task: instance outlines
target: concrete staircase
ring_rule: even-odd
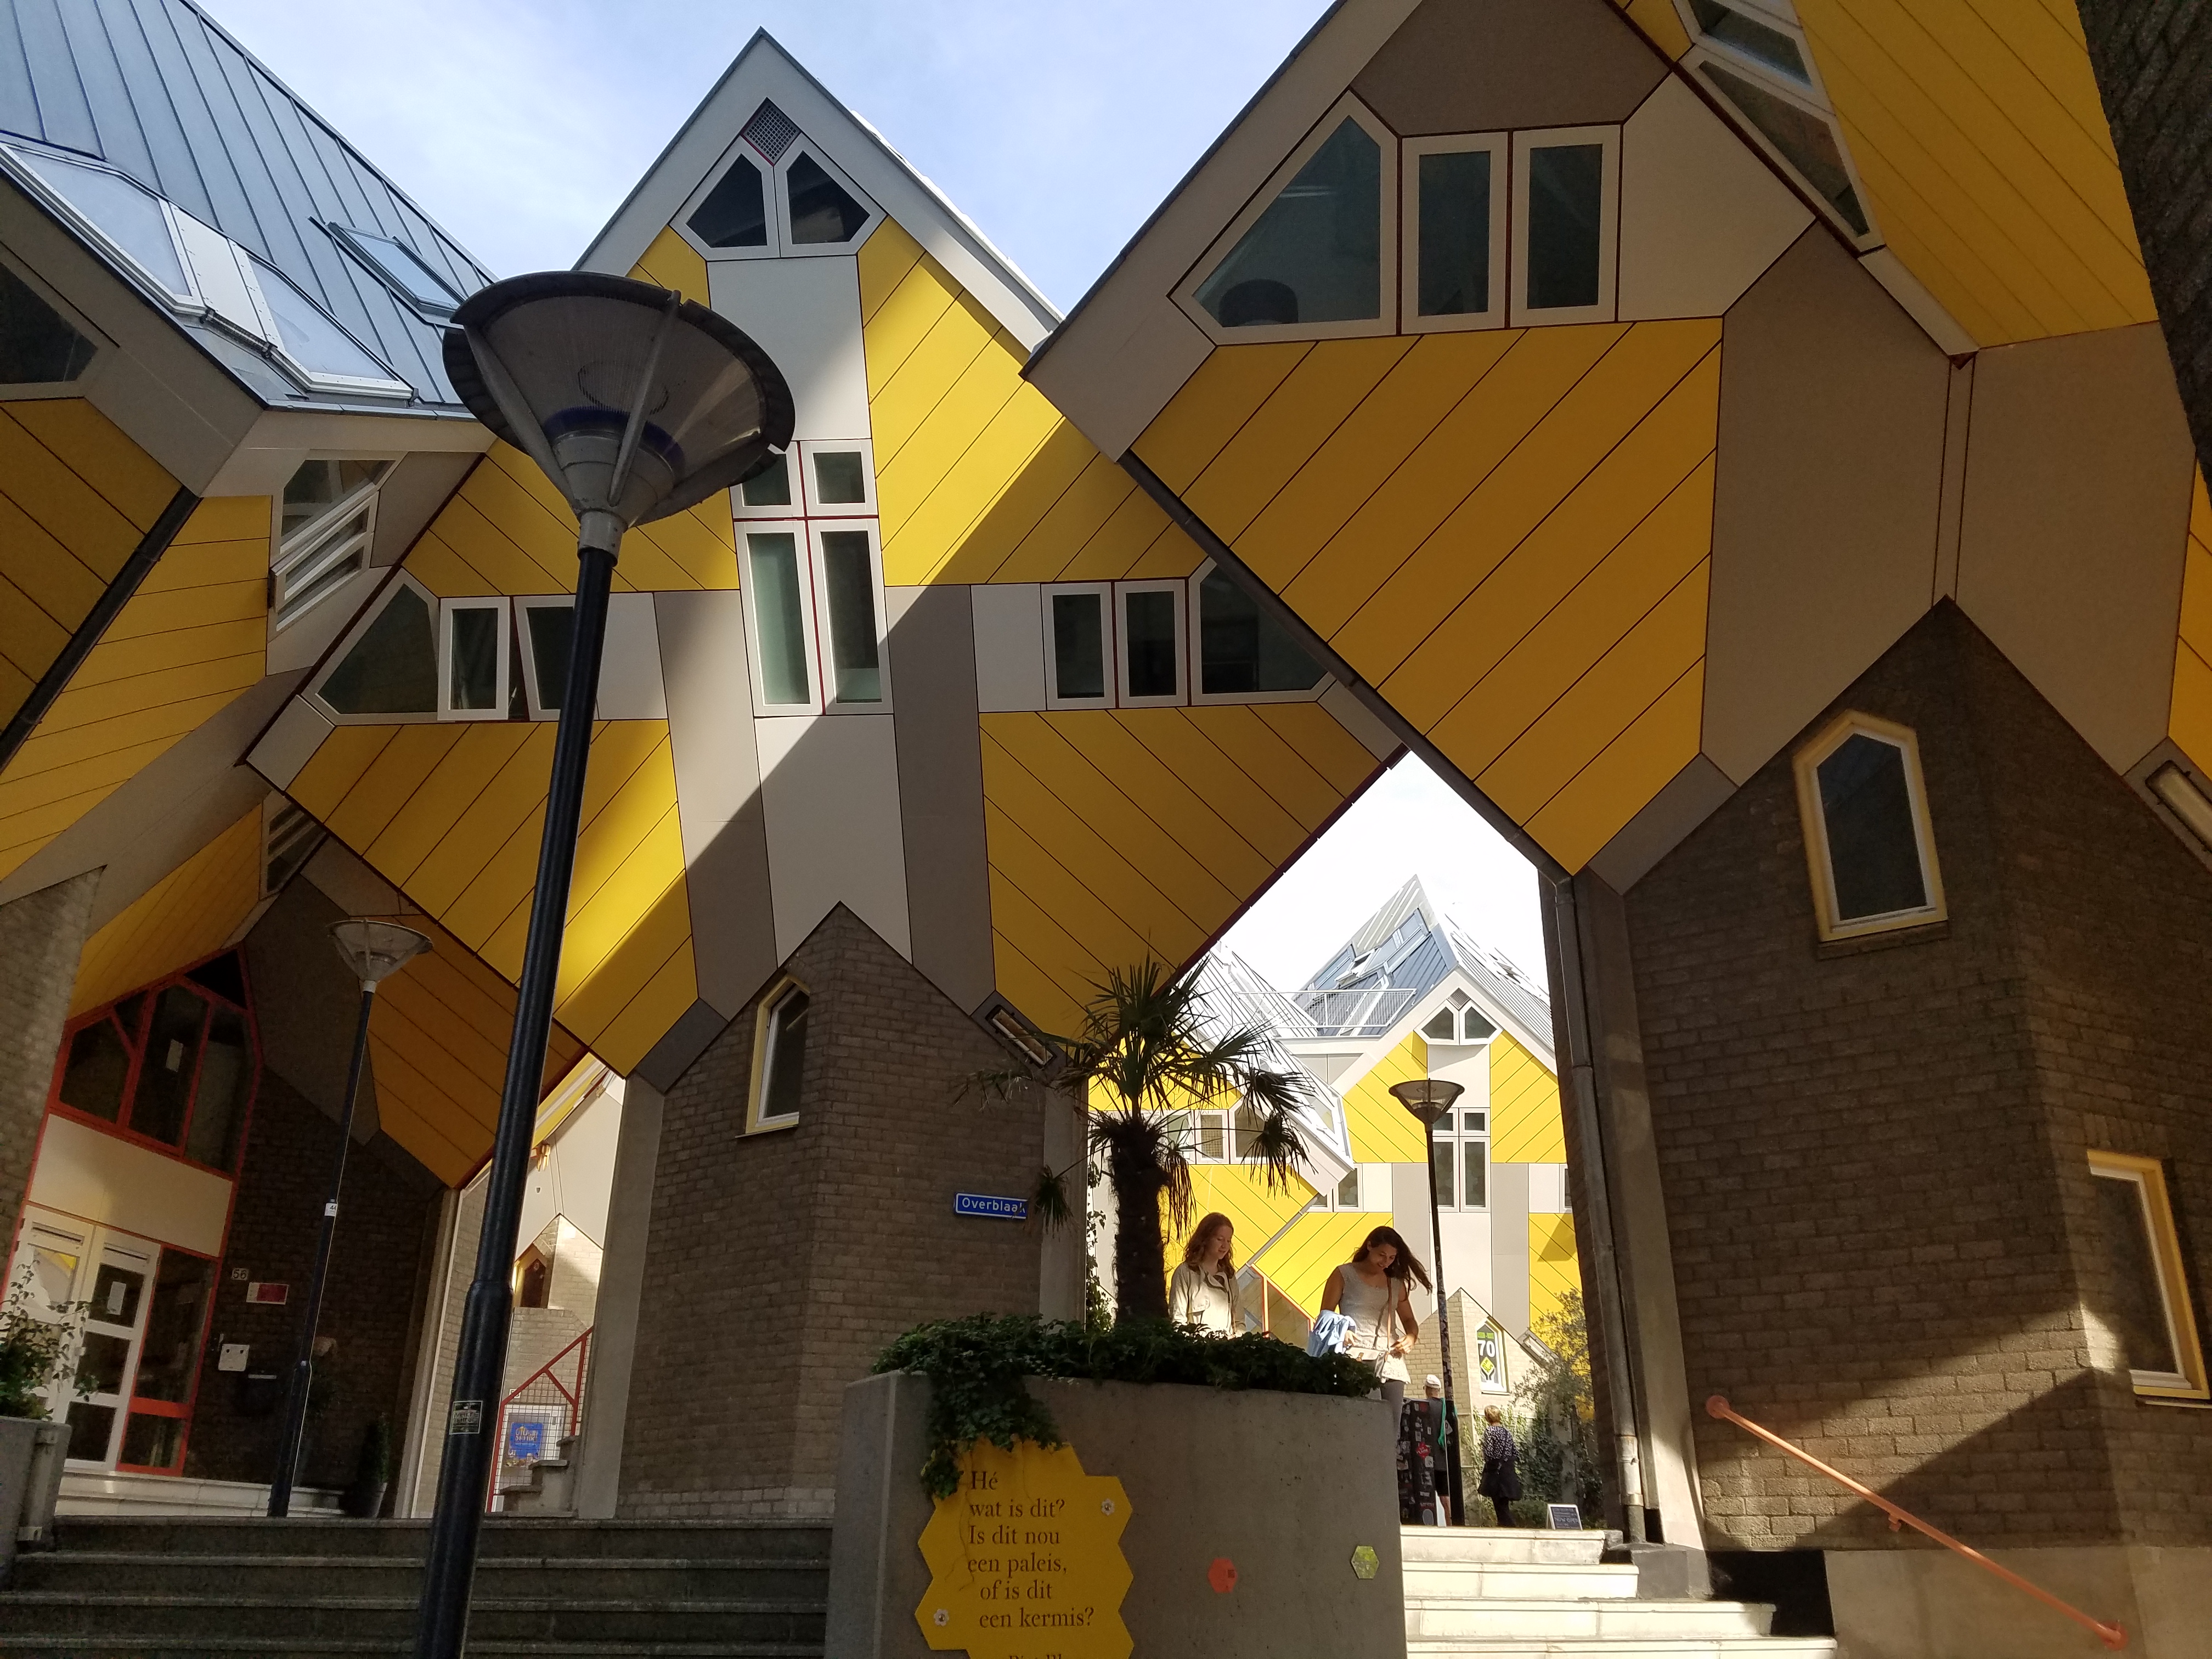
[[[0,1655],[109,1659],[210,1659],[251,1655],[404,1655],[410,1650],[428,1527],[423,1522],[102,1519],[64,1520],[56,1551],[19,1556],[0,1602]],[[580,1659],[819,1659],[823,1653],[830,1534],[827,1526],[763,1522],[661,1523],[494,1518],[484,1524],[470,1629],[470,1655]]]
[[[1590,1659],[1835,1659],[1836,1644],[1830,1638],[1778,1638],[1769,1635],[1772,1607],[1733,1601],[1637,1599],[1638,1568],[1602,1563],[1604,1533],[1407,1527],[1401,1531],[1408,1659],[1477,1659],[1477,1656],[1589,1656]]]

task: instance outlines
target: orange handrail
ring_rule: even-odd
[[[1724,1396],[1715,1394],[1705,1401],[1708,1414],[1716,1419],[1730,1421],[1834,1480],[1887,1514],[1893,1532],[1902,1523],[1912,1528],[2094,1632],[2107,1649],[2118,1650],[2126,1646],[2125,1631],[2120,1624],[2103,1624],[1914,1516],[1800,1448],[1737,1413]]]

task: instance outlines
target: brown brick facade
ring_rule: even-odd
[[[19,1218],[31,1172],[100,875],[95,870],[0,905],[0,1205],[9,1218]]]
[[[1778,756],[1626,896],[1643,1032],[1692,1400],[1713,1393],[1936,1523],[1981,1545],[2212,1542],[2212,1413],[2138,1405],[2114,1355],[2097,1352],[2082,1311],[2092,1146],[2165,1158],[2203,1326],[2212,1240],[2212,877],[1960,613],[1947,603],[1917,627],[1836,702],[1917,730],[1950,917],[1936,936],[1843,954],[1819,948],[1789,753]],[[1887,1523],[1867,1506],[1699,1411],[1696,1425],[1711,1542],[1768,1547],[1886,1544]]]
[[[842,1386],[866,1375],[881,1346],[918,1322],[983,1310],[1034,1312],[1040,1298],[1040,1239],[1028,1226],[956,1217],[957,1191],[1027,1194],[1044,1155],[1038,1103],[989,1103],[963,1086],[974,1073],[1007,1067],[1009,1054],[842,905],[804,942],[786,966],[811,995],[799,1126],[750,1137],[744,1133],[757,999],[667,1092],[625,1430],[618,1514],[640,1519],[829,1513],[833,1504]]]

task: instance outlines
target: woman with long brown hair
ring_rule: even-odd
[[[1170,1320],[1178,1326],[1196,1326],[1211,1334],[1232,1336],[1241,1334],[1244,1325],[1243,1298],[1233,1255],[1233,1224],[1224,1213],[1211,1212],[1200,1220],[1186,1244],[1182,1261],[1171,1277],[1169,1298]]]
[[[1429,1274],[1395,1230],[1387,1225],[1373,1228],[1351,1261],[1332,1271],[1321,1297],[1322,1310],[1343,1312],[1353,1323],[1345,1340],[1344,1352],[1349,1356],[1373,1362],[1382,1380],[1382,1398],[1395,1408],[1402,1402],[1410,1375],[1403,1358],[1419,1338],[1419,1324],[1409,1305],[1411,1281],[1431,1289]]]

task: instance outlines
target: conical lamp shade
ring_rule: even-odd
[[[533,456],[579,514],[608,513],[624,528],[676,513],[759,471],[791,442],[793,401],[780,370],[750,338],[715,313],[649,284],[596,273],[550,271],[514,277],[484,289],[463,303],[444,339],[445,368],[464,402],[495,434]]]

